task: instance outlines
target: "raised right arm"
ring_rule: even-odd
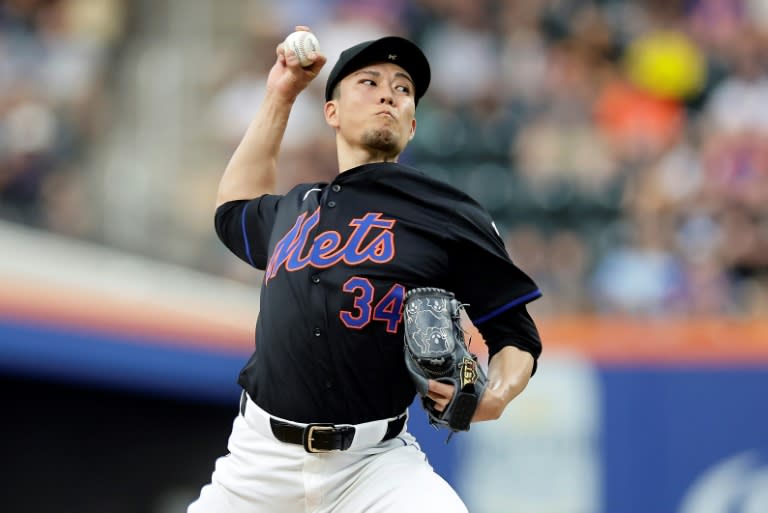
[[[277,158],[291,109],[296,98],[318,74],[327,59],[320,53],[309,57],[314,61],[307,69],[300,66],[298,57],[281,44],[276,48],[277,58],[267,78],[265,97],[257,113],[231,158],[220,181],[216,201],[216,207],[233,200],[254,198],[264,194],[274,192]],[[304,26],[297,26],[296,30],[310,30]]]

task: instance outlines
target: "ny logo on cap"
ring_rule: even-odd
[[[398,56],[395,54],[389,54],[388,57],[388,59],[394,61],[395,59],[396,61]]]

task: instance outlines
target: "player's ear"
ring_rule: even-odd
[[[416,120],[415,117],[412,121],[410,133],[409,137],[409,141],[413,139],[415,137],[416,129]]]
[[[338,128],[339,126],[338,105],[338,101],[334,100],[330,100],[325,103],[324,110],[324,116],[327,124],[333,128]]]

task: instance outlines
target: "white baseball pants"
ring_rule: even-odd
[[[280,442],[272,434],[268,414],[248,398],[245,413],[235,419],[228,445],[229,455],[217,459],[211,482],[203,487],[199,498],[188,507],[188,513],[401,513],[409,512],[430,513],[468,513],[465,505],[444,479],[434,472],[413,436],[405,428],[399,436],[380,443],[387,421],[356,425],[356,436],[349,450],[324,453],[308,453],[302,446]]]

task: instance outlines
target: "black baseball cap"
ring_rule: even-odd
[[[412,78],[415,88],[415,99],[416,105],[429,86],[431,75],[429,63],[426,57],[417,45],[405,38],[394,36],[389,36],[374,40],[362,42],[343,51],[333,68],[327,80],[325,95],[326,102],[331,100],[335,86],[345,77],[351,73],[367,65],[382,62],[391,62],[403,68]]]

